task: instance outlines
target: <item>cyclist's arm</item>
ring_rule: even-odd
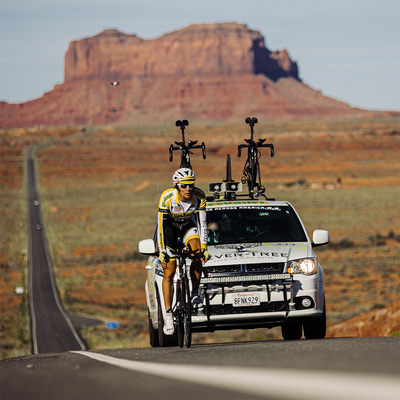
[[[168,214],[159,211],[158,214],[158,233],[157,231],[158,237],[158,244],[159,250],[160,252],[164,250],[166,250],[165,243],[165,232],[164,230],[166,221]]]
[[[199,236],[202,250],[206,250],[207,248],[207,238],[208,232],[207,228],[206,211],[202,210],[197,213],[197,221],[199,232]]]
[[[199,234],[201,246],[202,251],[207,249],[207,238],[208,232],[207,228],[206,203],[206,198],[205,194],[202,190],[195,188],[197,189],[195,193],[198,198],[198,206],[196,214],[196,220],[199,231]]]
[[[159,252],[166,250],[165,241],[165,227],[166,221],[168,217],[168,209],[169,199],[171,198],[171,194],[169,190],[167,190],[161,195],[158,208],[158,233],[157,231],[158,239]]]

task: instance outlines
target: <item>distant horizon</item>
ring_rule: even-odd
[[[363,0],[360,7],[361,0],[301,0],[248,0],[245,4],[238,0],[205,0],[201,3],[179,0],[172,0],[166,3],[161,0],[149,0],[144,4],[136,0],[116,0],[111,4],[106,0],[34,0],[1,0],[0,7],[0,100],[10,103],[18,104],[37,99],[64,82],[64,56],[70,42],[97,35],[106,29],[115,29],[129,35],[135,35],[144,40],[155,39],[193,24],[205,24],[229,22],[237,22],[261,33],[269,50],[287,50],[292,60],[296,61],[299,69],[299,77],[304,83],[328,97],[344,102],[353,107],[369,110],[400,111],[400,0]]]

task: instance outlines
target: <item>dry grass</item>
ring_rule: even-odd
[[[179,163],[177,153],[172,164],[168,160],[168,146],[181,139],[179,130],[174,127],[159,126],[148,128],[103,128],[61,141],[40,150],[37,157],[41,197],[49,240],[67,310],[121,321],[120,331],[107,331],[104,326],[86,328],[85,335],[94,348],[147,345],[147,315],[144,298],[144,260],[137,255],[137,241],[154,235],[158,197],[170,183],[172,173]],[[264,150],[261,160],[263,181],[270,197],[290,201],[298,210],[309,232],[318,228],[329,229],[334,244],[316,251],[324,268],[328,310],[328,323],[332,324],[396,299],[399,293],[398,262],[399,243],[393,238],[379,242],[369,238],[380,236],[399,235],[400,218],[398,205],[400,198],[400,128],[398,120],[364,121],[261,123],[256,126],[256,138],[266,138],[275,145],[276,157],[272,160]],[[1,297],[2,309],[11,313],[23,304],[12,292],[14,286],[22,280],[26,247],[24,191],[22,180],[24,146],[46,141],[51,136],[60,138],[80,130],[73,130],[22,132],[2,131],[2,160],[7,158],[7,164],[2,164],[2,216],[6,217],[1,229],[8,234],[1,239],[3,264],[8,266],[2,273],[5,296]],[[189,125],[185,139],[204,141],[207,147],[207,159],[202,161],[200,152],[194,151],[192,162],[201,188],[206,189],[208,182],[222,179],[225,174],[225,156],[231,153],[234,179],[240,179],[245,154],[237,161],[237,145],[249,136],[248,126],[226,125],[197,126]],[[206,335],[195,335],[195,341],[255,339],[275,336],[272,330],[237,331]],[[3,325],[4,337],[10,338],[10,321]],[[11,348],[2,353],[9,356],[18,343],[9,339]],[[337,184],[340,177],[341,187],[333,190],[323,189]]]

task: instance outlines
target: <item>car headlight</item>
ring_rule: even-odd
[[[317,263],[315,258],[305,258],[307,259],[302,259],[289,262],[289,266],[288,267],[287,272],[291,274],[300,273],[306,275],[313,275],[317,273]]]

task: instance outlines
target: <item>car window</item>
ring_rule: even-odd
[[[207,210],[208,233],[208,244],[220,244],[240,242],[248,243],[253,242],[303,242],[307,240],[304,230],[298,218],[293,209],[289,206],[252,206],[228,207],[221,205],[221,207],[211,208]]]

